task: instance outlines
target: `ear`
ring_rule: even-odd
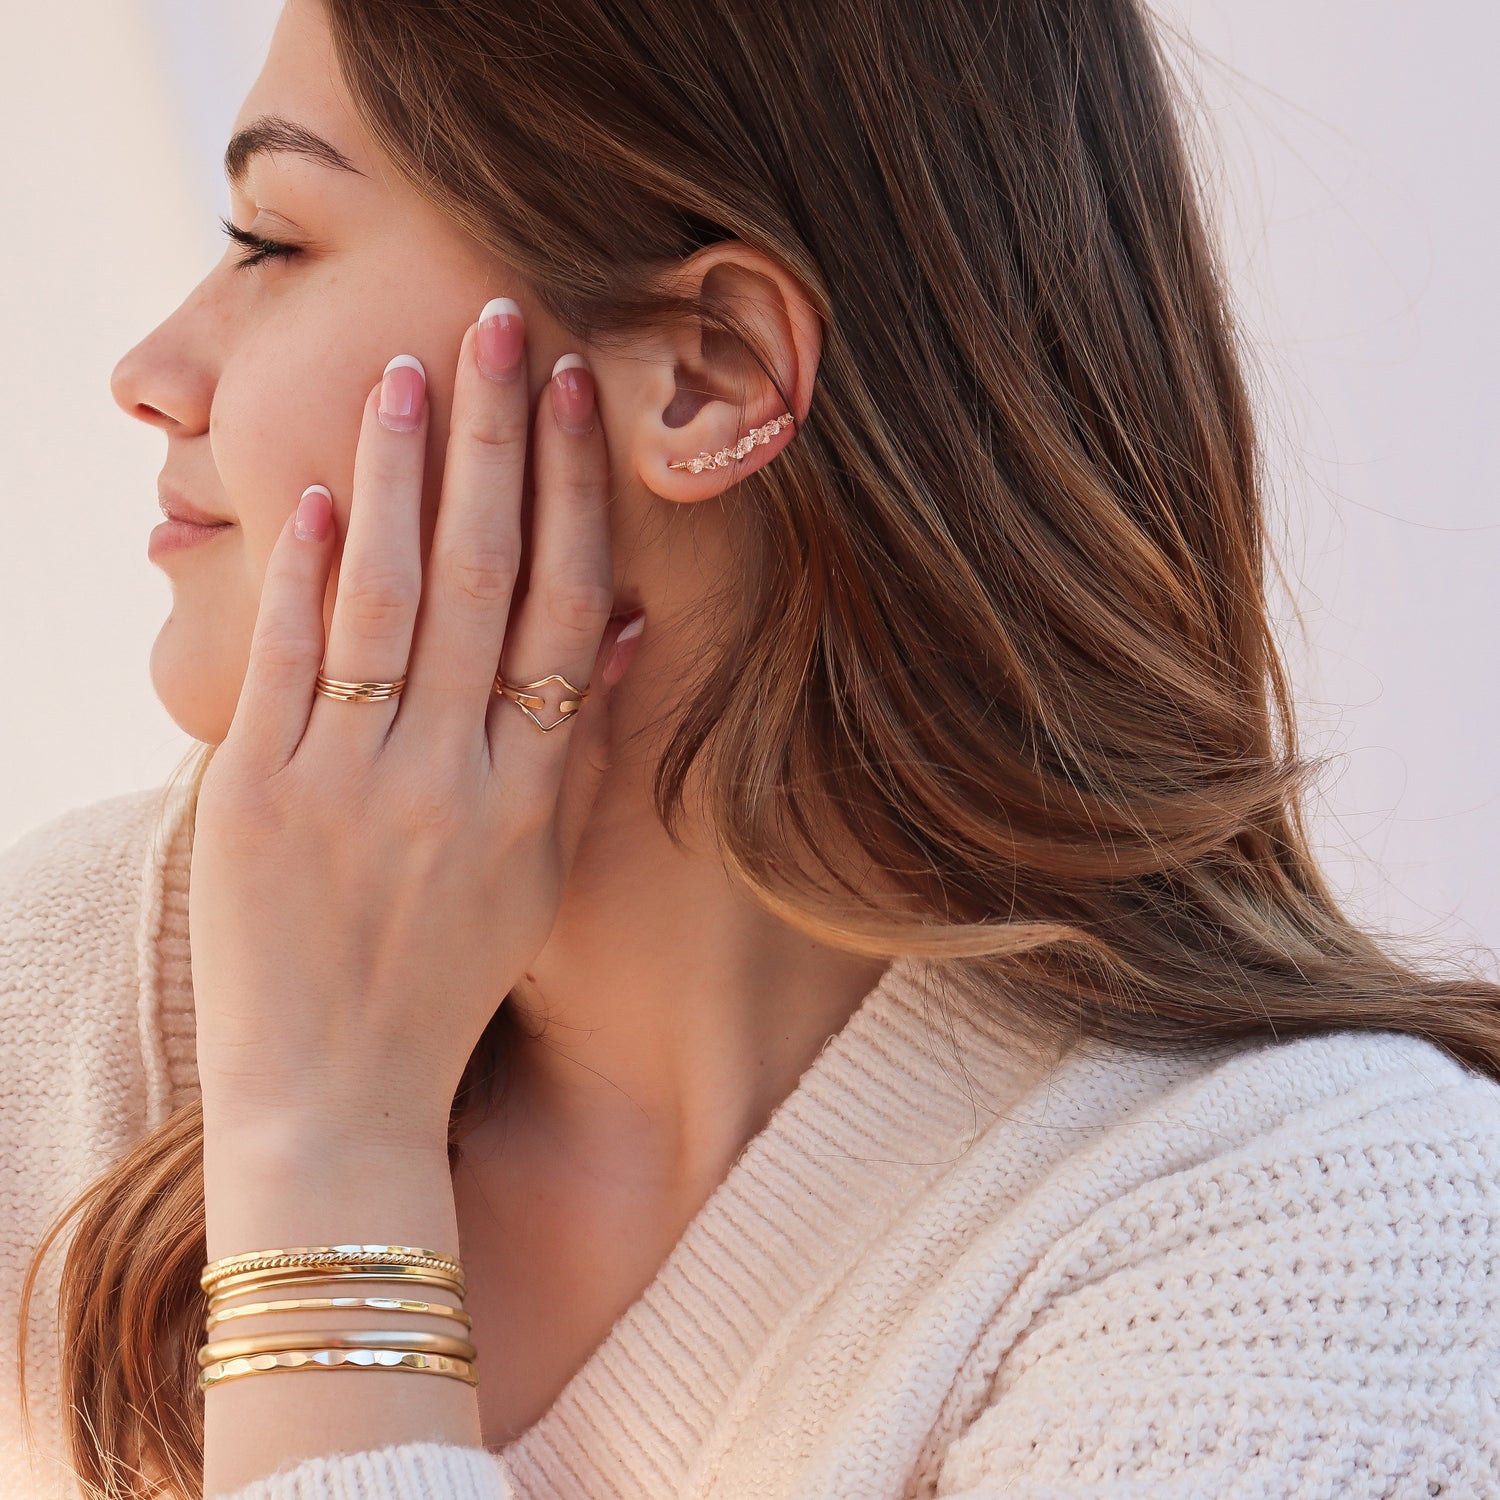
[[[822,342],[822,321],[797,279],[769,257],[736,239],[708,246],[683,262],[671,277],[671,289],[696,300],[700,308],[726,311],[746,322],[772,372],[769,377],[742,341],[693,319],[644,342],[632,364],[629,397],[638,479],[651,493],[671,501],[695,502],[718,494],[778,454],[796,435],[809,408]],[[766,429],[789,411],[794,419],[773,432]],[[706,460],[700,471],[673,466],[699,459]]]

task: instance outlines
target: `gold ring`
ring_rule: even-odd
[[[405,675],[394,681],[366,681],[358,682],[342,681],[328,678],[320,668],[315,683],[317,691],[327,697],[341,701],[360,702],[381,701],[397,697],[403,689],[407,679]]]
[[[543,732],[549,732],[576,714],[589,694],[590,687],[577,688],[562,675],[553,674],[534,682],[522,684],[509,684],[497,673],[494,690],[517,704]],[[561,700],[559,707],[560,717],[550,725],[542,723],[533,709],[545,707],[545,698],[534,694],[531,690],[541,688],[550,682],[560,682],[574,697]]]

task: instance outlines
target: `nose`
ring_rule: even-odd
[[[216,357],[222,352],[213,350],[200,316],[199,291],[195,291],[182,305],[123,356],[115,366],[110,378],[111,397],[126,414],[168,432],[206,432],[209,410],[216,377]]]

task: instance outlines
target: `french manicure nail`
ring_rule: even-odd
[[[617,636],[604,672],[605,688],[611,688],[624,676],[638,647],[638,640],[644,630],[645,612],[643,609],[626,623]]]
[[[412,432],[420,425],[423,413],[426,380],[424,366],[412,355],[397,355],[387,366],[383,376],[380,401],[379,418],[382,424],[390,430],[400,432]]]
[[[324,486],[315,484],[307,488],[301,496],[294,525],[297,538],[306,541],[321,541],[326,539],[330,529],[332,514],[332,493]]]
[[[492,379],[507,381],[514,379],[520,372],[524,347],[524,324],[519,304],[510,298],[498,297],[487,303],[480,314],[477,341],[478,362],[483,373]]]
[[[570,432],[582,434],[592,430],[595,393],[594,377],[583,357],[575,352],[560,357],[554,366],[551,381],[555,411],[560,425]]]

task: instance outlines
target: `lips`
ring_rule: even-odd
[[[165,487],[159,487],[159,508],[169,520],[202,526],[218,526],[234,524],[224,518],[211,515],[198,509],[177,492]]]

